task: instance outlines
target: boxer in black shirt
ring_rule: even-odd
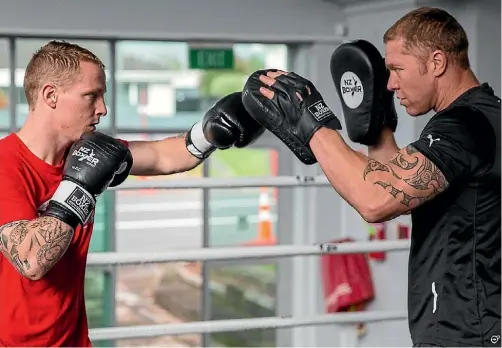
[[[501,346],[501,322],[501,252],[500,100],[488,84],[479,82],[469,65],[467,36],[460,24],[446,11],[435,8],[419,8],[403,16],[384,35],[385,61],[372,44],[361,39],[342,44],[332,55],[331,72],[341,100],[348,136],[352,141],[368,146],[368,157],[351,149],[340,134],[341,122],[329,108],[312,82],[292,72],[273,70],[258,71],[250,76],[244,88],[243,102],[250,115],[284,142],[303,164],[312,164],[318,162],[334,188],[368,222],[385,221],[410,212],[412,217],[412,233],[409,260],[408,309],[411,338],[414,346]],[[418,139],[400,150],[393,135],[397,125],[397,116],[394,106],[394,93],[411,117],[435,112]]]
[[[413,343],[446,346],[493,346],[493,343],[500,345],[500,321],[501,235],[500,231],[501,219],[500,193],[501,189],[500,164],[500,101],[487,84],[469,89],[445,109],[436,114],[425,127],[419,139],[407,147],[422,154],[443,174],[448,187],[443,193],[412,210],[412,241],[409,259],[408,306],[409,322]],[[424,166],[423,176],[435,175]]]

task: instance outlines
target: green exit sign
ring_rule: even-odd
[[[189,49],[189,69],[234,69],[234,56],[233,49],[228,47],[224,47],[218,48],[219,47],[190,46]]]

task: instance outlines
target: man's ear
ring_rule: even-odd
[[[444,52],[445,51],[437,50],[432,52],[431,57],[432,57],[432,61],[433,71],[435,76],[438,77],[444,74],[446,70],[448,62],[448,59]]]
[[[41,92],[41,96],[43,100],[43,102],[52,108],[55,108],[57,103],[57,89],[54,85],[50,84],[45,84],[42,88]]]

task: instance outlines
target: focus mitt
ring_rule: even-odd
[[[376,143],[384,126],[389,126],[394,132],[397,126],[397,116],[394,104],[393,93],[386,88],[389,76],[389,72],[386,68],[384,59],[374,45],[364,40],[356,40],[341,45],[335,50],[331,58],[330,66],[331,74],[341,101],[348,134],[349,138],[354,142],[366,145],[372,145]]]
[[[242,101],[249,114],[259,123],[279,138],[296,156],[302,162],[309,165],[318,162],[309,146],[309,142],[314,133],[322,126],[336,130],[342,129],[340,121],[329,108],[316,88],[310,81],[294,73],[282,74],[275,78],[276,82],[272,85],[268,86],[258,79],[260,75],[265,75],[270,71],[278,71],[274,69],[269,70],[258,70],[249,77],[243,89]],[[274,92],[274,96],[271,100],[260,93],[260,87],[266,87]]]

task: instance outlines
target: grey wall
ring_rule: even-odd
[[[251,1],[219,0],[202,1],[198,0],[109,0],[105,1],[93,0],[43,0],[1,0],[0,5],[0,34],[14,34],[66,36],[83,36],[130,38],[183,40],[194,39],[225,39],[241,41],[283,41],[314,40],[324,37],[331,37],[335,34],[333,24],[342,15],[333,4],[318,0],[305,1],[299,0],[255,0]],[[304,21],[308,16],[309,22]]]

